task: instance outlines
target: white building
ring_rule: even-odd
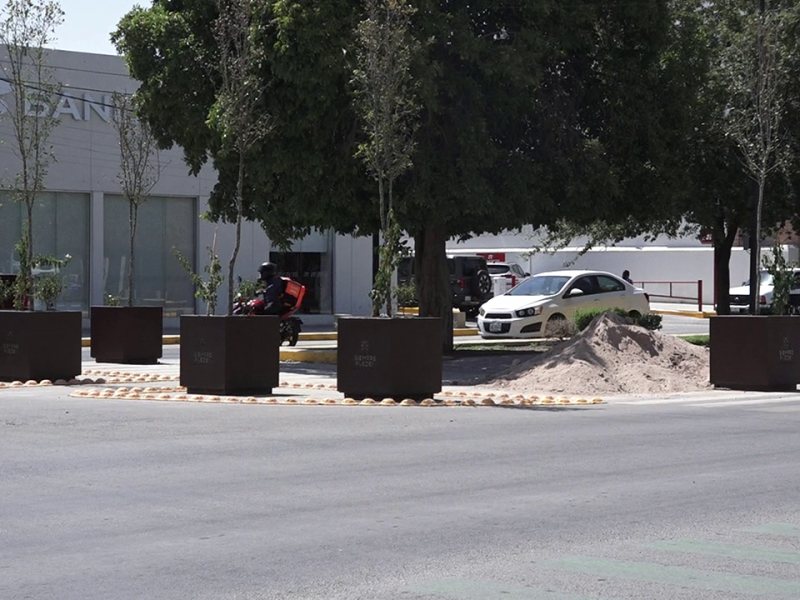
[[[65,270],[69,286],[58,307],[85,311],[93,304],[103,304],[105,295],[127,295],[126,265],[129,258],[128,205],[121,195],[118,136],[112,122],[112,92],[132,93],[136,87],[121,57],[52,50],[48,61],[61,88],[54,113],[59,122],[49,138],[55,156],[45,183],[47,191],[37,200],[34,212],[34,250],[38,253],[74,257]],[[202,220],[217,173],[208,165],[196,177],[190,175],[178,147],[158,154],[162,172],[149,200],[140,207],[135,255],[135,303],[165,306],[166,325],[176,327],[179,315],[205,310],[195,298],[190,278],[172,253],[175,246],[201,274],[209,259],[207,250],[215,242],[225,275],[235,239],[232,225],[218,225]],[[297,277],[308,289],[303,317],[307,323],[332,322],[334,313],[367,314],[370,308],[368,293],[371,286],[371,239],[339,236],[326,232],[312,235],[294,244],[289,253],[279,253],[256,222],[244,224],[241,249],[237,261],[236,275],[255,280],[257,266],[268,259],[276,262],[283,273]],[[21,164],[15,152],[9,110],[15,110],[7,73],[0,74],[0,187],[0,228],[0,273],[14,272],[17,266],[14,246],[20,238],[25,206],[12,202],[10,193]],[[227,311],[226,282],[220,290],[218,313]],[[7,59],[2,56],[2,66],[8,67]]]
[[[581,255],[587,240],[578,238],[568,247],[549,252],[531,253],[534,247],[542,243],[531,227],[495,236],[479,236],[463,242],[452,241],[447,247],[449,254],[476,253],[485,255],[490,260],[516,262],[532,274],[566,267],[603,270],[619,274],[628,269],[633,280],[651,293],[651,301],[657,302],[697,304],[699,287],[703,305],[714,305],[714,270],[713,247],[695,238],[670,238],[662,235],[651,241],[639,238],[625,240],[612,247],[597,247]],[[749,278],[749,252],[740,246],[734,246],[730,263],[731,284],[737,286]],[[796,246],[788,258],[796,261]]]

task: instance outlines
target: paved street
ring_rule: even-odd
[[[451,407],[279,406],[69,397],[85,387],[0,388],[0,598],[16,600],[244,599],[497,600],[800,598],[800,445],[796,424],[800,416],[800,395],[720,391],[654,396],[618,396],[596,406],[522,407]],[[278,399],[335,396],[335,365],[282,362]],[[113,371],[177,375],[178,346],[165,346],[163,360],[156,366],[97,365],[84,349],[84,367],[91,377]],[[486,367],[486,357],[444,361],[445,391],[467,390],[470,377]],[[702,334],[706,319],[664,316],[664,331]]]
[[[800,397],[789,395],[718,393],[612,400],[606,405],[579,408],[353,407],[236,405],[69,398],[70,388],[0,389],[0,598],[42,600],[205,599],[536,600],[800,598],[800,439],[797,435]]]

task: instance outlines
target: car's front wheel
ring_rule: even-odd
[[[567,320],[565,316],[561,314],[553,314],[547,321],[544,328],[544,337],[563,337],[567,329]]]
[[[641,315],[638,311],[634,310],[633,310],[628,313],[629,317],[635,320],[638,320],[641,316]]]

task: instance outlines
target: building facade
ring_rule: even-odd
[[[129,209],[121,191],[119,138],[113,123],[113,92],[132,93],[136,88],[121,57],[52,50],[47,61],[61,90],[50,100],[57,123],[49,138],[53,156],[45,182],[46,191],[37,197],[33,213],[35,253],[73,258],[63,270],[67,285],[58,308],[87,311],[90,305],[103,304],[108,295],[128,298],[127,271],[129,263]],[[177,326],[178,316],[206,310],[195,297],[191,278],[176,257],[176,251],[186,258],[195,272],[202,274],[209,261],[208,248],[215,247],[227,278],[227,264],[235,242],[233,225],[214,224],[201,219],[217,178],[214,169],[207,164],[196,176],[190,175],[179,148],[158,152],[159,179],[139,212],[134,256],[135,270],[134,298],[137,305],[163,305],[167,325]],[[334,314],[368,314],[370,307],[368,295],[372,279],[370,238],[354,238],[321,231],[295,242],[289,252],[279,252],[257,223],[244,223],[235,277],[257,279],[257,266],[268,259],[277,263],[284,274],[295,277],[308,287],[303,320],[322,323],[332,322]],[[26,212],[24,204],[13,201],[12,192],[21,163],[15,148],[10,112],[16,110],[8,74],[0,74],[0,237],[0,273],[13,273],[19,266],[14,247],[21,235]],[[220,290],[217,313],[227,311],[227,281]],[[43,105],[24,107],[29,114],[50,109]],[[7,57],[1,56],[0,61],[7,70]]]

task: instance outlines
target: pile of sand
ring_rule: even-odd
[[[596,318],[584,331],[537,357],[519,362],[486,383],[496,388],[524,393],[603,394],[636,394],[695,391],[709,389],[709,353],[707,348],[698,347],[676,337],[649,331],[614,313],[605,313]]]

